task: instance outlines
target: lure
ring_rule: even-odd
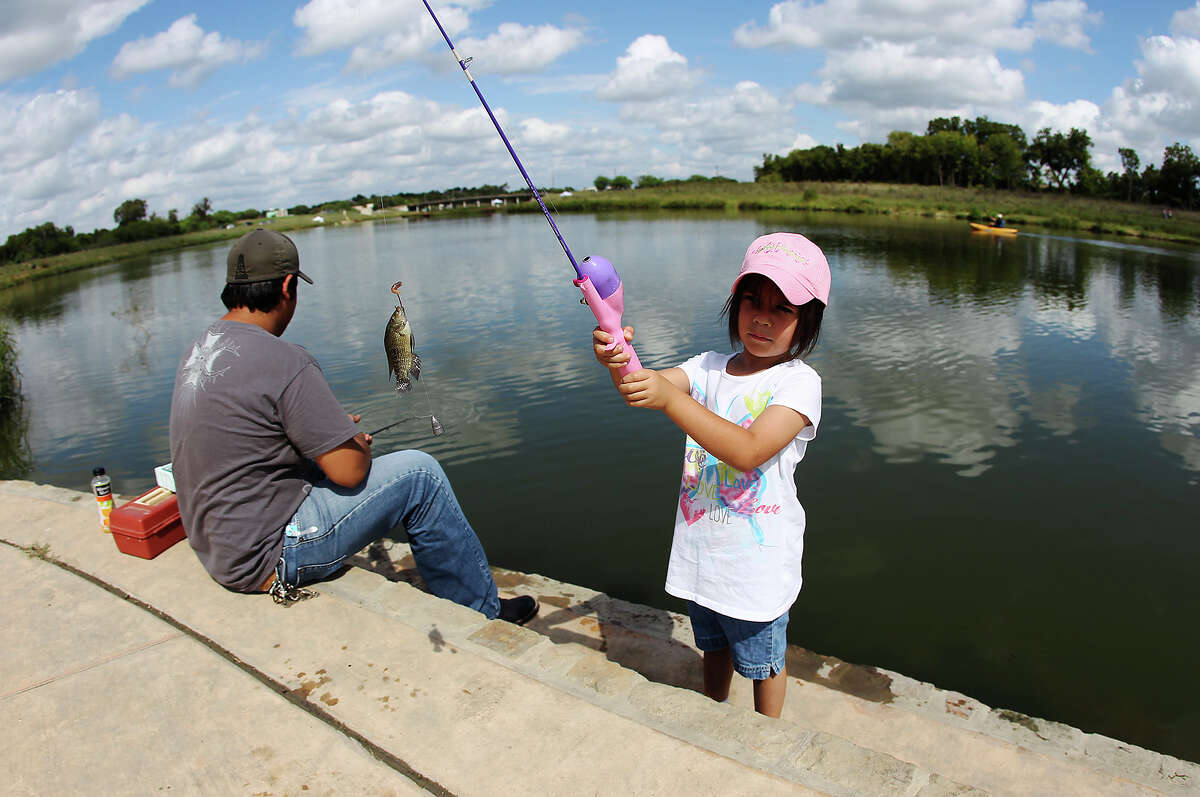
[[[405,422],[412,420],[416,420],[428,417],[431,421],[431,425],[434,436],[439,436],[445,432],[444,427],[433,414],[426,416],[414,416],[400,419],[368,433],[369,435],[373,437],[386,430]]]
[[[585,257],[581,263],[577,262],[554,221],[544,202],[468,69],[471,58],[460,58],[451,40],[427,0],[422,0],[451,51],[492,122],[576,272],[576,278],[572,283],[583,292],[583,303],[589,307],[601,328],[614,338],[610,348],[620,344],[630,353],[630,360],[620,371],[625,374],[638,370],[642,367],[633,347],[625,341],[621,321],[623,310],[623,287],[620,278],[612,264],[602,257]]]

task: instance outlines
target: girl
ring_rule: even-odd
[[[727,700],[733,671],[753,680],[756,711],[779,718],[786,688],[785,654],[788,611],[800,591],[805,513],[795,494],[794,470],[815,435],[821,412],[821,377],[800,358],[815,347],[830,288],[830,270],[821,249],[799,234],[775,233],[757,238],[748,249],[724,310],[735,355],[705,352],[675,368],[659,371],[644,369],[622,377],[618,371],[630,357],[605,331],[594,331],[594,350],[628,405],[660,410],[686,433],[683,475],[665,591],[687,601],[696,644],[703,652],[704,691],[712,700]],[[633,342],[633,328],[625,327],[625,340]]]

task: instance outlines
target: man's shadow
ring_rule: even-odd
[[[563,585],[561,592],[555,589],[556,582],[494,567],[493,574],[501,593],[534,593],[541,606],[540,614],[525,627],[541,634],[556,644],[578,644],[604,653],[608,660],[639,673],[650,681],[698,691],[702,688],[701,654],[689,643],[691,632],[686,616],[588,591],[586,599],[577,596],[571,585]],[[372,571],[394,582],[403,581],[428,593],[407,544],[390,538],[376,541],[359,553],[346,559],[346,564]]]

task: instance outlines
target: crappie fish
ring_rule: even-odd
[[[384,336],[384,347],[388,362],[389,374],[395,381],[397,391],[406,392],[410,390],[413,382],[420,377],[421,358],[416,353],[412,329],[399,295],[400,282],[396,282],[390,290],[397,296],[398,305],[387,323]]]

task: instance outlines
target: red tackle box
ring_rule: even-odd
[[[118,549],[124,553],[148,559],[153,558],[185,537],[175,494],[162,487],[155,487],[112,511],[110,518],[110,529]]]

